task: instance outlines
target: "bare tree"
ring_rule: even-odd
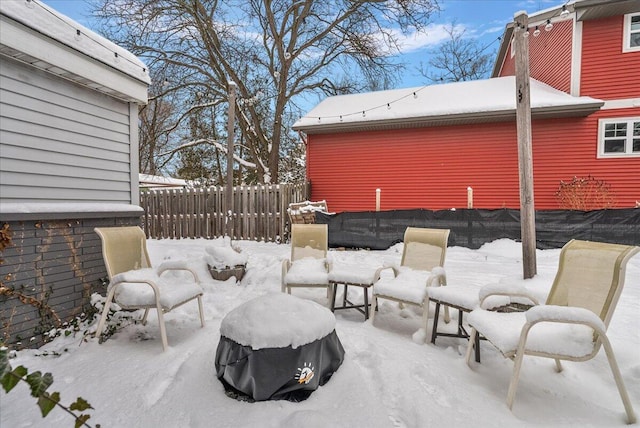
[[[280,158],[298,143],[297,135],[291,133],[290,128],[293,118],[299,117],[301,103],[314,94],[338,94],[391,86],[401,66],[393,56],[398,52],[397,28],[404,32],[423,31],[431,14],[438,8],[437,0],[227,0],[101,0],[95,14],[103,24],[102,32],[143,58],[150,67],[171,67],[179,70],[179,80],[173,80],[160,96],[174,93],[184,101],[177,123],[186,118],[193,111],[226,102],[226,94],[229,80],[235,82],[238,88],[237,114],[237,136],[244,146],[235,148],[235,157],[244,159],[243,168],[254,168],[257,181],[274,182],[278,180]],[[188,94],[202,93],[209,100],[200,104],[187,105],[194,98]],[[224,148],[207,138],[200,138],[198,144],[214,144],[218,150]],[[222,115],[218,120],[222,123],[227,119]]]
[[[460,28],[454,22],[444,29],[450,37],[434,51],[426,66],[422,64],[419,69],[420,74],[433,82],[452,82],[482,79],[488,77],[492,64],[493,52],[487,53],[487,48],[480,45],[476,39],[465,37],[465,30]]]

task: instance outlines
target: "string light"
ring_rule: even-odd
[[[547,23],[544,28],[546,29],[544,30],[548,32],[552,30],[553,26],[550,19],[549,20],[548,18]]]
[[[566,19],[569,17],[570,13],[566,8],[566,5],[563,5],[562,7],[562,11],[560,14],[560,18],[562,19]]]
[[[390,110],[391,108],[391,107],[390,103],[387,103],[387,109]]]
[[[533,34],[534,37],[538,37],[539,36],[541,32],[538,26],[536,26],[534,31]]]
[[[119,56],[118,53],[113,51],[112,48],[103,43],[101,40],[97,40],[89,34],[85,34],[78,29],[74,27],[67,21],[63,19],[58,15],[41,4],[32,0],[26,0],[25,4],[27,7],[32,9],[37,6],[54,17],[68,27],[75,33],[74,38],[79,41],[81,35],[105,49],[114,53],[114,59],[117,63],[121,58],[128,62],[135,67],[141,69],[143,73],[147,74],[147,69],[144,67],[142,67],[137,63],[133,61],[125,56]]]

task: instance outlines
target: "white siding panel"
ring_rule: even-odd
[[[57,188],[66,187],[76,182],[75,177],[67,176],[56,174],[30,174],[26,183],[24,179],[24,174],[2,170],[0,173],[0,180],[3,184],[12,185],[23,187],[27,186],[51,188]],[[91,190],[99,185],[103,190],[124,191],[129,190],[128,185],[119,181],[107,181],[99,179],[85,179],[77,189],[84,189]]]
[[[116,202],[131,203],[130,109],[129,104],[2,56],[0,63],[0,199],[4,202]]]
[[[40,141],[36,137],[28,136],[21,136],[0,131],[0,151],[3,159],[29,159],[32,154],[31,150],[40,150],[46,152],[44,154],[49,162],[64,165],[68,164],[77,165],[82,165],[91,168],[125,172],[129,170],[127,162],[128,158],[128,154],[105,150],[100,148],[88,147],[77,144],[54,141],[49,141],[45,150],[38,148],[37,141]]]

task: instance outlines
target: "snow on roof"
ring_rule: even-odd
[[[139,174],[139,182],[142,187],[179,186],[183,187],[187,185],[187,181],[186,180],[169,177],[165,177],[161,176],[144,174]]]
[[[364,93],[329,97],[324,100],[293,125],[293,129],[313,132],[325,129],[353,129],[354,124],[382,125],[403,122],[467,117],[478,119],[494,116],[514,115],[516,107],[515,76],[508,76],[489,79]],[[538,110],[550,113],[586,110],[595,111],[602,105],[603,101],[588,97],[574,97],[534,79],[530,80],[531,105],[532,111]]]
[[[149,84],[151,83],[147,66],[133,54],[73,20],[51,8],[38,0],[1,0],[0,5],[0,13],[9,17],[65,45],[143,82]]]

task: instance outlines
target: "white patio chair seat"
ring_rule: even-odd
[[[392,278],[387,277],[379,279],[374,285],[373,289],[374,294],[379,298],[390,297],[406,302],[412,303],[416,305],[422,305],[427,295],[427,288],[425,285],[432,274],[431,271],[416,270],[400,266],[397,276]]]
[[[328,286],[327,260],[324,258],[317,259],[312,257],[306,257],[292,262],[285,276],[285,284],[295,284],[298,286],[306,285],[310,286],[315,285],[324,285]]]
[[[546,323],[533,330],[528,334],[525,353],[544,353],[555,354],[562,353],[569,357],[579,359],[587,356],[592,353],[594,330],[586,325],[557,323]],[[527,320],[527,312],[500,313],[498,317],[492,311],[471,311],[466,320],[478,330],[482,332],[484,338],[490,341],[505,357],[510,358],[516,353],[522,330]]]
[[[114,286],[112,285],[120,283],[115,292],[115,301],[123,308],[132,308],[155,307],[156,303],[154,291],[152,287],[141,287],[141,282],[153,282],[158,287],[160,304],[165,311],[178,306],[192,299],[203,292],[202,288],[198,283],[186,281],[179,286],[176,286],[175,281],[160,277],[154,268],[142,269],[124,272],[114,276],[107,291]]]

